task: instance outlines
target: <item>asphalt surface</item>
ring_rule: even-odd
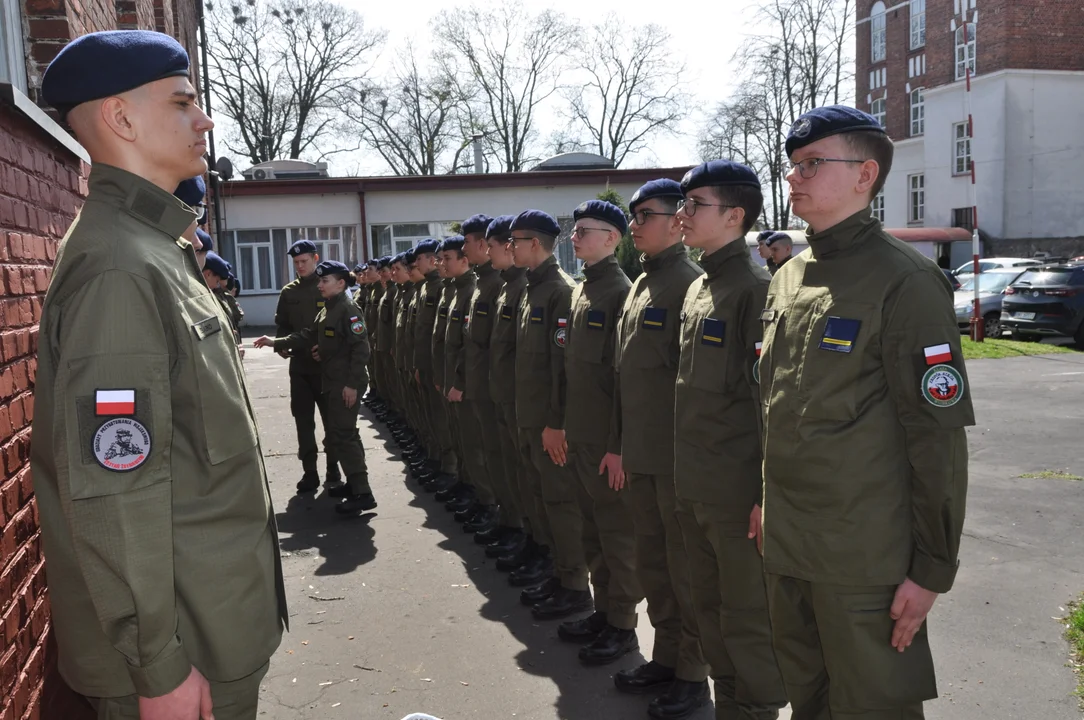
[[[606,668],[582,668],[574,648],[556,639],[556,623],[537,623],[493,564],[439,505],[407,479],[393,442],[363,413],[360,426],[379,509],[359,519],[343,520],[333,514],[332,501],[323,494],[301,500],[292,492],[301,472],[296,458],[285,361],[248,343],[246,367],[257,413],[279,526],[291,628],[274,658],[261,692],[260,717],[269,720],[332,718],[400,718],[417,711],[445,719],[487,718],[586,720],[645,717],[649,697],[627,697],[613,690],[612,673],[645,661],[637,652]],[[941,697],[925,705],[931,720],[1080,720],[1060,618],[1068,601],[1084,590],[1084,557],[1081,534],[1084,518],[1084,482],[1019,476],[1054,469],[1084,476],[1079,434],[1084,414],[1084,354],[970,362],[968,367],[979,425],[969,432],[971,461],[968,513],[959,575],[954,590],[938,600],[929,622]],[[642,606],[638,631],[642,651],[650,655],[652,630]],[[693,720],[708,720],[714,713],[704,707]]]

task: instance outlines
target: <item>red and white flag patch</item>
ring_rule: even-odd
[[[925,359],[928,366],[949,362],[952,358],[951,351],[949,344],[945,343],[940,345],[924,347],[924,351]]]
[[[558,326],[559,328],[566,327],[567,325],[567,319],[565,318],[559,318],[558,321]]]
[[[762,346],[762,342],[756,342],[755,345],[755,351],[756,357],[760,357],[761,356]]]
[[[135,389],[123,389],[121,390],[96,390],[96,416],[130,416],[135,414]]]

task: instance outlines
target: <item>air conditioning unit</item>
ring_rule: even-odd
[[[253,180],[270,180],[275,179],[275,174],[274,170],[267,168],[259,168],[252,171],[251,176]]]

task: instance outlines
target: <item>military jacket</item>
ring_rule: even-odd
[[[476,277],[473,272],[468,272],[453,281],[454,292],[446,325],[445,368],[446,391],[453,388],[462,392],[466,391],[466,372],[467,366],[466,357],[465,338],[469,321],[470,305],[476,286]]]
[[[399,286],[396,312],[393,355],[396,367],[401,371],[409,370],[411,358],[407,351],[407,343],[406,339],[409,328],[410,312],[410,304],[415,292],[415,286],[413,282],[408,282]]]
[[[276,337],[285,337],[293,333],[313,326],[317,315],[324,306],[325,302],[319,292],[317,275],[313,273],[307,277],[295,279],[281,289],[275,315]],[[310,348],[297,352],[290,352],[290,373],[298,375],[316,375],[320,373],[320,363],[312,357]]]
[[[500,276],[503,282],[496,300],[490,348],[490,392],[495,401],[505,403],[514,403],[516,391],[516,346],[519,318],[519,305],[527,284],[526,269],[512,267],[500,272]]]
[[[60,672],[74,690],[89,697],[160,696],[180,686],[194,665],[211,681],[234,681],[259,669],[276,650],[287,614],[274,517],[255,418],[238,353],[222,308],[206,285],[191,244],[179,236],[195,220],[192,211],[171,194],[128,172],[96,162],[90,172],[88,197],[61,245],[41,317],[30,458],[47,566]]]
[[[375,349],[380,330],[380,304],[386,291],[385,287],[378,282],[373,284],[371,293],[365,317],[366,321],[366,328],[370,335],[370,339],[371,349]]]
[[[764,417],[765,566],[768,571],[814,581],[853,585],[891,585],[907,577],[935,593],[949,590],[956,574],[967,487],[966,427],[975,423],[949,284],[935,263],[884,232],[867,209],[827,230],[808,234],[810,247],[782,266],[773,279],[763,315],[764,341],[759,370]]]
[[[762,491],[759,393],[754,371],[762,335],[761,319],[771,275],[751,260],[746,244],[740,239],[722,247],[700,261],[707,274],[691,282],[681,312],[680,355],[675,391],[675,485],[678,498],[717,505],[723,515],[720,520],[746,524],[753,506],[760,502]]]
[[[576,285],[572,293],[565,357],[565,366],[567,382],[565,430],[567,441],[606,446],[608,452],[620,454],[620,432],[613,413],[615,382],[614,360],[617,319],[628,294],[631,283],[612,254],[596,264],[584,267],[584,282]]]
[[[445,354],[445,349],[447,338],[447,326],[455,293],[455,286],[453,280],[445,278],[441,280],[441,292],[439,298],[436,318],[434,323],[431,349],[435,384],[440,388],[442,393],[447,394],[447,368]]]
[[[433,362],[432,347],[435,329],[435,322],[438,314],[441,298],[442,282],[438,272],[434,270],[425,276],[425,281],[421,285],[417,302],[417,314],[414,330],[413,363],[414,367],[422,375],[433,374]]]
[[[367,330],[359,309],[348,292],[344,292],[330,299],[317,315],[315,325],[274,341],[274,350],[286,349],[297,351],[317,345],[321,361],[322,391],[334,393],[347,386],[361,392],[368,383],[366,364],[369,358],[370,348]]]
[[[521,428],[542,428],[563,429],[565,418],[565,387],[566,383],[564,350],[567,334],[567,325],[574,282],[559,266],[555,256],[550,256],[534,270],[527,273],[527,287],[520,304],[516,348],[516,402],[517,422]]]
[[[394,351],[396,314],[398,306],[399,287],[396,283],[388,282],[380,302],[378,312],[378,328],[376,340],[376,350],[385,353],[390,353]]]
[[[233,299],[231,295],[227,300],[228,295],[223,288],[216,288],[211,292],[222,308],[224,315],[228,321],[228,326],[236,345],[241,345],[241,338],[236,319],[229,301]]]
[[[410,294],[406,318],[406,323],[402,354],[404,359],[402,366],[413,378],[414,372],[414,363],[416,327],[418,317],[419,305],[422,301],[424,286],[424,282],[413,283],[413,288]]]
[[[465,331],[466,393],[473,400],[489,401],[492,396],[490,390],[490,349],[493,330],[499,312],[497,308],[497,299],[503,284],[500,273],[489,262],[474,269],[476,280],[474,291],[470,300]]]
[[[621,429],[623,469],[633,473],[671,475],[674,471],[674,422],[675,384],[678,366],[680,313],[688,287],[703,272],[688,256],[684,246],[679,243],[664,250],[653,257],[642,256],[641,261],[644,271],[635,281],[622,309],[618,324],[617,339],[615,410]]]

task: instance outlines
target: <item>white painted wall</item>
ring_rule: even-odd
[[[223,197],[223,230],[279,228],[327,225],[360,225],[360,204],[356,193],[345,194],[251,197]]]
[[[908,175],[924,172],[925,164],[924,146],[922,138],[913,138],[896,142],[892,168],[885,182],[885,216],[884,227],[899,228],[908,227],[909,198]],[[926,212],[928,218],[930,197],[927,189],[926,204]],[[928,221],[922,225],[931,225]]]

